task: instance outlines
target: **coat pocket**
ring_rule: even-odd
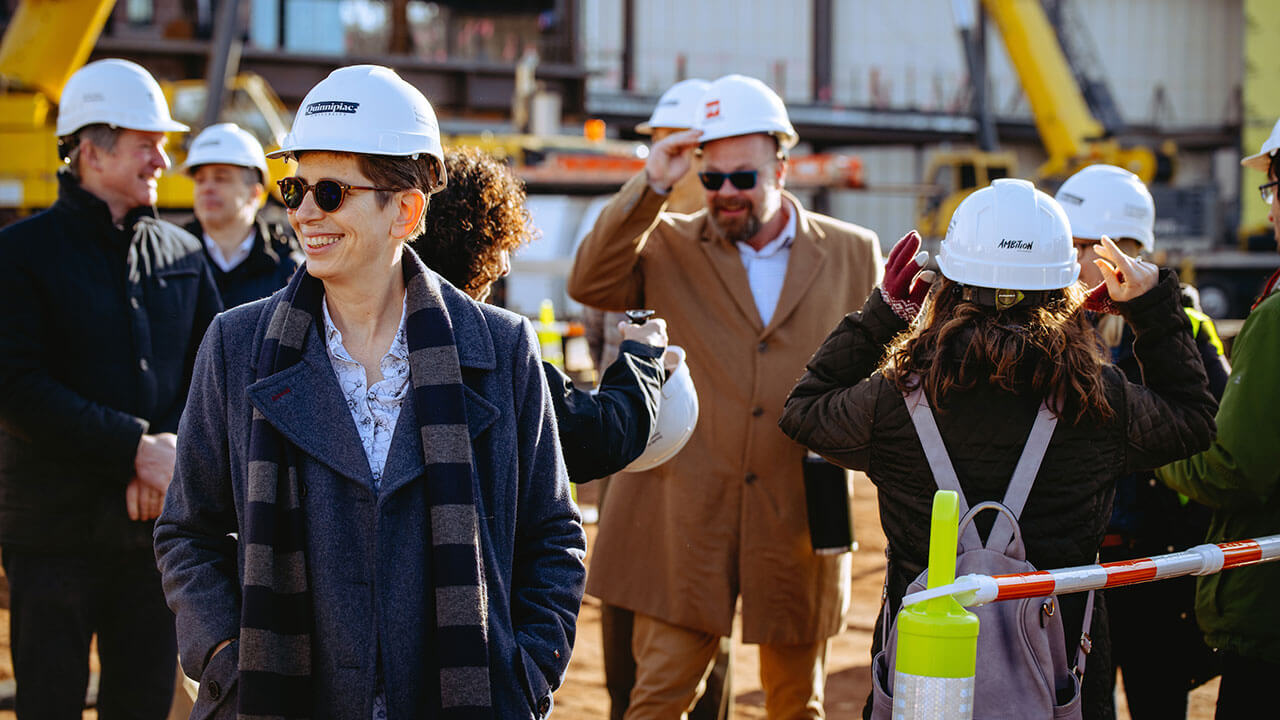
[[[235,718],[238,704],[238,640],[233,640],[229,645],[215,655],[206,667],[201,677],[197,696],[189,720],[204,720],[208,718]]]

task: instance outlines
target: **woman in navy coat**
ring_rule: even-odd
[[[280,182],[289,217],[308,257],[304,270],[276,295],[218,316],[203,341],[179,435],[177,471],[155,534],[157,557],[177,627],[183,669],[201,684],[194,716],[545,718],[569,660],[584,580],[584,537],[558,445],[550,399],[528,320],[475,302],[428,270],[405,243],[420,232],[428,198],[446,182],[435,116],[425,98],[386,67],[362,66],[338,69],[309,93],[280,152],[298,158],[297,176]]]

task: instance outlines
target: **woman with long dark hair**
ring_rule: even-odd
[[[847,315],[818,350],[789,398],[780,425],[786,434],[835,463],[866,472],[877,488],[881,521],[888,540],[886,599],[890,618],[897,612],[906,587],[927,565],[931,501],[938,487],[904,396],[919,389],[932,414],[968,506],[1001,501],[1042,405],[1057,419],[1019,520],[1028,563],[1043,569],[1093,563],[1109,519],[1116,476],[1138,469],[1155,467],[1205,448],[1212,437],[1214,404],[1172,273],[1126,256],[1105,239],[1099,251],[1105,284],[1086,295],[1076,284],[1079,268],[1065,215],[1055,201],[1023,180],[1001,180],[967,198],[954,215],[938,258],[942,276],[935,281],[915,232],[901,239],[889,257],[882,287],[872,293],[862,311]],[[1122,313],[1136,331],[1135,349],[1146,372],[1147,386],[1133,384],[1105,361],[1079,308],[1088,306]],[[1085,718],[1109,717],[1112,705],[1104,607],[1097,602],[1092,621],[1093,647],[1086,666],[1082,699]],[[1069,654],[1082,631],[1086,597],[1060,597]],[[983,513],[975,522],[984,540],[992,529],[993,513]],[[872,654],[881,643],[877,630]]]

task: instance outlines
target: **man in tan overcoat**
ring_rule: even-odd
[[[882,273],[877,236],[866,229],[807,211],[785,190],[786,152],[797,140],[781,99],[759,80],[731,74],[714,82],[706,95],[698,129],[675,134],[655,144],[643,173],[629,181],[607,207],[579,249],[569,281],[569,294],[584,304],[610,309],[649,307],[668,319],[671,342],[685,348],[702,409],[697,427],[681,454],[653,471],[613,476],[588,576],[588,593],[636,612],[633,643],[638,677],[626,718],[677,718],[693,704],[722,637],[730,635],[737,599],[742,598],[742,641],[759,645],[762,682],[769,718],[821,718],[828,639],[840,630],[849,592],[849,556],[815,555],[809,539],[802,472],[805,451],[776,427],[786,397],[810,356],[842,316],[861,307]],[[707,208],[688,215],[666,212],[668,192],[689,166],[688,148],[700,146]]]

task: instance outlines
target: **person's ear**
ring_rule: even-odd
[[[427,206],[427,197],[424,192],[416,188],[397,192],[396,199],[398,211],[391,227],[392,238],[401,239],[406,238],[416,230],[422,218]]]
[[[80,144],[79,161],[82,167],[89,167],[96,171],[100,171],[103,166],[103,157],[105,151],[88,139],[83,139]]]
[[[779,157],[775,163],[775,167],[774,171],[775,175],[775,180],[779,188],[785,187],[786,174],[788,161],[786,157]]]

